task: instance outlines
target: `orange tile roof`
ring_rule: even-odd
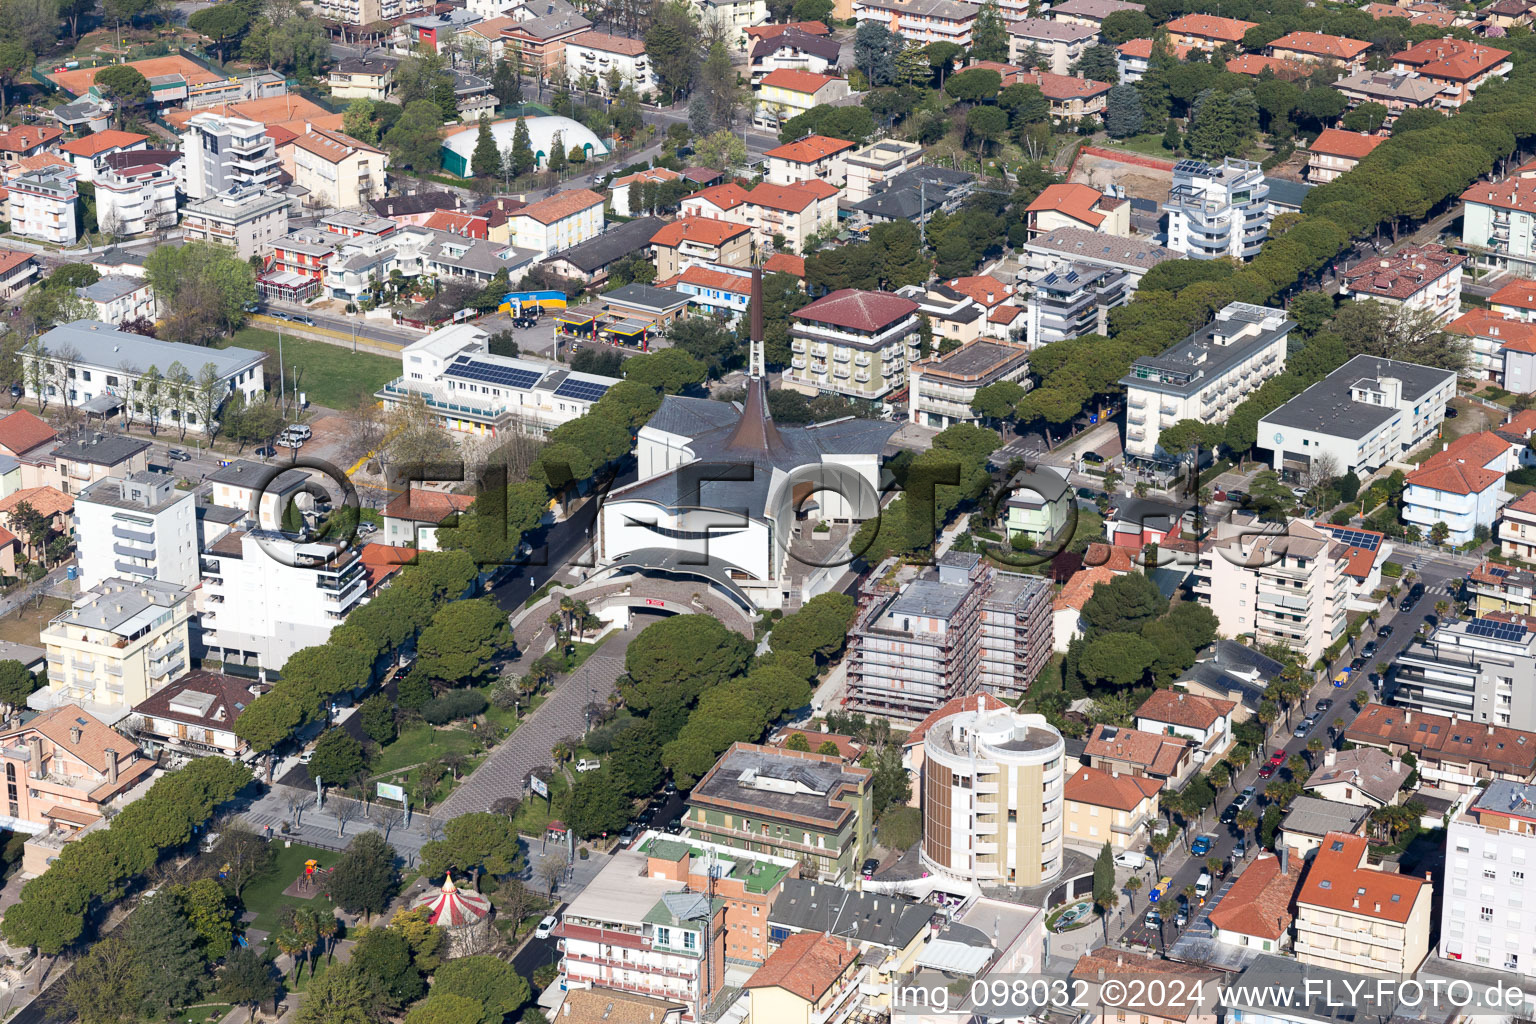
[[[1408,65],[1427,77],[1462,82],[1472,80],[1495,68],[1510,57],[1510,51],[1494,48],[1482,44],[1449,38],[1426,40],[1392,56],[1394,63]]]
[[[392,499],[382,512],[385,517],[427,523],[441,523],[454,513],[466,510],[473,504],[474,496],[431,491],[412,488]]]
[[[370,591],[376,588],[406,565],[413,564],[418,555],[418,549],[406,546],[394,546],[377,543],[368,543],[359,550],[359,560],[364,567],[367,578],[367,587]]]
[[[989,275],[973,275],[951,279],[945,283],[947,287],[972,299],[985,308],[990,309],[1003,303],[1014,294],[1014,288]]]
[[[53,152],[44,152],[24,157],[17,161],[17,166],[24,172],[30,172],[52,167],[74,168],[74,164],[57,153]]]
[[[1360,294],[1406,300],[1448,274],[1458,271],[1467,258],[1437,243],[1427,243],[1419,246],[1406,246],[1394,253],[1362,261],[1343,274],[1349,291]]]
[[[294,145],[318,156],[330,163],[337,164],[358,152],[382,154],[382,150],[354,138],[339,131],[317,128],[312,128],[309,132],[296,138]]]
[[[637,182],[652,182],[659,183],[675,181],[682,178],[682,174],[663,167],[645,169],[617,179],[610,183],[610,189],[617,188]]]
[[[749,194],[749,202],[758,206],[789,212],[800,212],[817,201],[818,196],[810,190],[796,186],[784,186],[772,185],[765,182],[755,187]]]
[[[1244,54],[1229,60],[1226,65],[1226,70],[1233,73],[1243,74],[1259,77],[1266,69],[1279,78],[1288,79],[1303,77],[1309,73],[1309,69],[1303,62],[1254,54]]]
[[[1104,194],[1085,184],[1068,183],[1049,185],[1025,210],[1029,213],[1052,211],[1058,212],[1096,228],[1104,221],[1105,215],[1094,209]]]
[[[1001,710],[1009,706],[989,692],[982,691],[969,695],[953,698],[929,714],[909,733],[903,745],[909,747],[920,744],[928,731],[938,722],[967,708],[976,711],[988,711]]]
[[[1361,133],[1329,128],[1324,130],[1309,147],[1309,152],[1356,159],[1362,159],[1376,148],[1388,140],[1387,136],[1374,136]]]
[[[61,150],[77,156],[94,157],[110,149],[117,148],[127,148],[147,141],[148,137],[141,134],[109,129],[69,141],[61,146]]]
[[[1122,574],[1135,571],[1137,567],[1131,551],[1125,547],[1101,542],[1094,542],[1089,544],[1084,554],[1083,565],[1088,566],[1101,566],[1117,574]]]
[[[1522,437],[1528,437],[1532,431],[1536,431],[1536,409],[1527,409],[1516,413],[1504,424],[1493,429],[1506,433],[1512,432]]]
[[[191,118],[201,113],[216,113],[224,116],[241,118],[267,125],[269,135],[273,126],[282,126],[300,137],[310,128],[341,129],[343,114],[331,112],[297,93],[289,93],[284,95],[215,105],[211,107],[167,111],[163,117],[180,131]]]
[[[1109,92],[1111,85],[1079,76],[1058,75],[1039,71],[1033,71],[1018,76],[1019,84],[1035,84],[1049,100],[1064,101],[1076,98],[1088,98]]]
[[[0,131],[0,151],[13,152],[24,152],[62,137],[64,133],[62,129],[52,126],[24,125]]]
[[[749,277],[735,275],[697,264],[691,264],[672,280],[677,282],[688,283],[703,287],[740,295],[749,295],[751,290],[751,281]]]
[[[18,266],[35,258],[33,253],[0,248],[0,278]]]
[[[839,76],[822,74],[796,69],[778,69],[765,76],[760,82],[761,86],[779,88],[794,92],[814,94],[829,83],[841,80]]]
[[[1228,715],[1237,707],[1236,702],[1171,690],[1155,690],[1136,711],[1136,717],[1144,717],[1152,721],[1202,729],[1210,728],[1221,716]]]
[[[1502,471],[1486,468],[1491,463],[1505,455],[1510,450],[1510,443],[1491,431],[1480,432],[1462,436],[1428,458],[1419,468],[1404,479],[1408,485],[1465,495],[1481,492],[1502,482],[1505,475]]]
[[[1178,763],[1192,745],[1191,740],[1131,728],[1107,726],[1101,723],[1095,725],[1087,740],[1084,753],[1087,758],[1100,757],[1136,765],[1155,776],[1173,775],[1178,770]]]
[[[574,189],[558,193],[544,200],[529,205],[515,212],[513,217],[529,217],[543,224],[551,224],[596,206],[602,206],[604,201],[602,196],[588,189]]]
[[[74,509],[74,501],[71,496],[51,486],[43,486],[22,489],[0,499],[0,517],[9,518],[9,514],[21,503],[26,502],[37,512],[45,516],[69,514]]]
[[[1528,777],[1536,770],[1536,733],[1499,726],[1479,725],[1451,717],[1372,703],[1366,706],[1345,730],[1345,739],[1358,745],[1405,747],[1422,761],[1426,759],[1439,763],[1462,765],[1482,764],[1494,771]]]
[[[1536,354],[1536,324],[1495,313],[1483,308],[1474,308],[1446,325],[1445,330],[1450,333],[1483,338],[1496,339],[1504,348]]]
[[[1132,811],[1145,800],[1156,795],[1162,789],[1163,781],[1140,776],[1110,772],[1088,767],[1080,767],[1074,771],[1065,784],[1064,794],[1067,800],[1125,811]]]
[[[1006,304],[997,307],[988,314],[988,321],[992,323],[1005,324],[1010,324],[1027,310],[1023,307]]]
[[[799,140],[776,147],[765,152],[764,156],[771,159],[782,159],[799,163],[813,163],[854,148],[853,143],[843,140],[820,135],[810,135]]]
[[[1490,305],[1504,305],[1536,311],[1536,280],[1528,279],[1516,279],[1503,286],[1490,296],[1489,301]],[[1479,186],[1475,186],[1461,197],[1466,200]]]
[[[1346,37],[1314,32],[1301,31],[1290,33],[1270,43],[1272,50],[1278,49],[1341,60],[1353,60],[1370,48],[1371,43]]]
[[[817,178],[812,178],[795,183],[789,187],[806,192],[819,199],[826,199],[838,195],[841,190],[828,182]]]
[[[1097,585],[1111,581],[1115,575],[1111,570],[1102,566],[1086,566],[1075,573],[1068,579],[1053,601],[1053,610],[1073,609],[1080,611]]]
[[[41,733],[69,755],[82,761],[98,772],[105,772],[107,768],[106,750],[115,749],[125,765],[134,744],[75,704],[65,704],[43,712],[19,727],[4,734],[13,737],[32,731]],[[79,743],[73,741],[71,731],[74,727],[80,730]]]
[[[1126,41],[1117,48],[1119,53],[1125,56],[1146,59],[1150,59],[1154,41],[1150,38],[1142,38]],[[1169,42],[1175,56],[1182,61],[1194,47],[1184,44]]]
[[[704,245],[719,246],[750,231],[746,225],[704,217],[692,216],[678,219],[665,225],[652,236],[650,243],[669,248],[679,247],[685,240]]]
[[[146,79],[169,75],[181,75],[189,85],[202,85],[220,81],[223,77],[184,57],[178,56],[167,56],[128,62],[127,65],[139,71]],[[62,89],[76,96],[82,95],[93,85],[97,76],[108,64],[96,67],[76,69],[52,73],[46,76]]]
[[[1366,858],[1367,842],[1364,837],[1335,832],[1326,835],[1317,850],[1296,899],[1298,907],[1311,906],[1403,924],[1407,922],[1425,884],[1425,879],[1388,871],[1373,870],[1361,866]]]
[[[1072,970],[1073,977],[1096,981],[1101,977],[1121,979],[1146,977],[1151,985],[1166,984],[1168,993],[1210,991],[1210,984],[1223,976],[1221,971],[1102,946],[1079,958]],[[1154,1013],[1156,1019],[1186,1021],[1199,1011],[1199,999],[1180,995],[1172,995],[1160,1000]],[[1132,985],[1121,989],[1127,996],[1122,1000],[1115,996],[1116,1009],[1143,1010],[1147,1004],[1134,994],[1142,989]],[[1170,985],[1170,979],[1189,979]],[[1112,997],[1114,989],[1106,987]],[[1197,980],[1203,984],[1197,985],[1191,983]]]
[[[1275,941],[1287,932],[1293,917],[1290,910],[1302,877],[1300,865],[1296,865],[1288,874],[1281,874],[1279,859],[1271,853],[1261,853],[1240,875],[1217,907],[1211,910],[1209,916],[1212,924],[1221,929]]]
[[[764,273],[787,273],[799,278],[803,279],[805,275],[805,258],[787,253],[775,253],[763,264]]]
[[[635,39],[594,31],[586,31],[571,37],[565,41],[565,46],[584,46],[610,53],[616,53],[631,57],[635,57],[644,54],[646,45],[644,39]]]
[[[799,932],[789,936],[744,985],[750,989],[776,987],[784,989],[810,1003],[819,1000],[858,959],[858,951],[845,940],[833,938],[823,932]]]
[[[423,225],[428,228],[441,230],[466,237],[484,239],[488,237],[489,225],[489,218],[468,213],[445,210],[439,210],[434,212]]]
[[[1240,42],[1248,30],[1257,27],[1257,23],[1202,14],[1190,14],[1174,19],[1167,23],[1166,28],[1172,34],[1184,34],[1224,42]]]
[[[1357,579],[1365,579],[1370,573],[1381,550],[1385,537],[1380,532],[1353,527],[1340,527],[1321,521],[1315,521],[1314,526],[1321,531],[1332,536],[1337,536],[1336,531],[1346,531],[1377,537],[1377,542],[1374,548],[1350,546],[1347,550],[1344,574]]]
[[[25,409],[17,409],[0,420],[0,445],[15,454],[21,454],[57,438],[57,432],[47,423]],[[17,254],[31,259],[31,254],[22,253]]]
[[[1532,514],[1536,514],[1536,490],[1526,492],[1504,507],[1503,512],[1515,511]]]
[[[744,30],[748,36],[759,39],[770,39],[788,30],[793,29],[812,35],[822,36],[830,34],[830,29],[821,21],[801,21],[777,25],[766,25],[750,27]]]
[[[730,210],[746,202],[748,195],[747,191],[739,185],[732,182],[706,188],[689,196],[686,201],[703,200],[723,210]]]
[[[839,755],[845,760],[856,760],[862,753],[865,747],[855,737],[834,733],[808,732],[804,730],[787,730],[773,740],[773,745],[783,747],[795,736],[804,736],[812,752],[817,752],[824,743],[831,742],[837,748]]]

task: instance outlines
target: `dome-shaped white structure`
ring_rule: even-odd
[[[539,167],[544,167],[553,148],[555,134],[561,135],[561,144],[566,153],[578,146],[586,151],[589,159],[608,154],[609,148],[595,133],[575,120],[562,116],[536,116],[523,119],[527,124],[531,146]],[[471,124],[450,135],[443,142],[443,168],[464,178],[470,176],[470,163],[478,138],[479,124]],[[518,118],[491,123],[491,130],[499,152],[504,153],[511,149]]]

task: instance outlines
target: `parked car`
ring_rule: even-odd
[[[290,424],[284,432],[286,435],[298,438],[302,440],[308,440],[312,437],[313,431],[309,426],[301,424]]]
[[[308,749],[301,752],[298,756],[298,762],[303,765],[307,765],[311,763],[314,753],[313,749]]]
[[[314,326],[314,320],[309,316],[301,314],[292,314],[287,317],[290,321],[304,325]]]
[[[1118,866],[1129,869],[1138,870],[1148,862],[1145,854],[1139,851],[1126,850],[1114,855],[1114,863]]]
[[[1213,837],[1207,834],[1202,834],[1193,840],[1191,846],[1191,854],[1194,856],[1206,856],[1210,851],[1213,844]]]
[[[673,819],[666,824],[665,830],[668,834],[675,835],[679,835],[683,830],[682,819],[679,817]]]
[[[287,321],[291,319],[291,315],[280,310],[272,309],[266,311],[266,315],[272,319],[283,321]]]
[[[1245,504],[1249,499],[1249,495],[1244,491],[1237,489],[1230,489],[1226,491],[1226,500],[1240,504]]]
[[[1196,887],[1196,897],[1203,902],[1210,892],[1212,885],[1212,878],[1210,872],[1202,872],[1195,883]]]
[[[1181,906],[1175,916],[1174,923],[1176,928],[1183,928],[1188,924],[1189,918],[1189,913],[1187,907]]]
[[[1155,908],[1149,908],[1144,917],[1144,923],[1149,928],[1160,930],[1162,925],[1162,919],[1159,911]]]
[[[1287,756],[1283,749],[1278,749],[1273,751],[1268,759],[1268,763],[1277,767],[1283,764]]]
[[[1104,456],[1095,451],[1086,451],[1081,456],[1082,461],[1095,464],[1101,464],[1105,462]]]
[[[378,526],[370,522],[360,522],[357,527],[357,534],[365,536],[370,535],[378,531]]]
[[[265,445],[254,448],[254,454],[263,458],[272,458],[277,456],[277,451],[271,445]]]
[[[668,796],[676,794],[677,790],[676,786],[673,780],[669,778],[665,782],[662,788],[662,793]]]
[[[1241,811],[1242,807],[1236,802],[1227,806],[1220,816],[1220,821],[1224,824],[1229,824],[1233,822]],[[1265,777],[1261,768],[1260,777]]]
[[[534,935],[535,939],[544,939],[549,938],[554,928],[557,924],[557,920],[553,915],[545,917],[541,920],[536,928]]]
[[[1305,738],[1311,730],[1314,724],[1314,720],[1310,717],[1308,717],[1299,722],[1294,731],[1293,735],[1298,738]]]
[[[602,766],[599,760],[583,758],[579,760],[576,765],[576,770],[583,773],[597,770]]]
[[[253,314],[260,311],[259,303],[255,302],[250,302],[243,304],[242,308],[244,312]]]
[[[1245,858],[1247,854],[1247,839],[1246,835],[1240,835],[1234,848],[1234,856],[1239,859]]]
[[[1379,648],[1376,641],[1370,641],[1365,644],[1361,651],[1361,657],[1368,659],[1374,657],[1378,652]]]
[[[872,879],[879,866],[878,860],[874,858],[868,858],[863,863],[861,867],[861,873],[863,878],[867,880]]]
[[[1389,624],[1380,626],[1377,632],[1378,639],[1386,639],[1392,635],[1394,627]]]
[[[1351,660],[1350,665],[1351,672],[1358,672],[1362,670],[1367,663],[1367,659],[1361,656],[1357,656]]]
[[[620,839],[623,843],[627,844],[633,841],[637,836],[640,828],[634,823],[629,823],[620,833]]]
[[[186,462],[192,460],[192,456],[183,450],[175,448],[172,448],[167,450],[167,456],[170,460],[178,462]]]
[[[1318,701],[1315,707],[1317,713],[1325,712],[1331,709],[1334,705],[1334,700],[1330,698],[1323,698]]]
[[[636,819],[641,826],[648,826],[655,816],[655,808],[648,806],[638,815]]]
[[[283,448],[296,449],[300,448],[304,442],[300,439],[292,437],[288,435],[283,435],[273,442],[275,446]]]
[[[1275,766],[1266,763],[1258,770],[1257,777],[1265,781],[1274,777],[1276,770]],[[1229,821],[1224,815],[1223,821]]]

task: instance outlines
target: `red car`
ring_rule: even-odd
[[[1264,780],[1270,779],[1275,775],[1276,769],[1275,765],[1268,763],[1261,767],[1257,774],[1259,779]]]
[[[1277,767],[1283,764],[1286,759],[1286,753],[1282,750],[1277,750],[1271,754],[1268,764]]]

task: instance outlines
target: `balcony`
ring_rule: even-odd
[[[866,353],[860,352],[854,359],[855,366],[866,367],[871,366],[871,357]]]
[[[156,559],[156,551],[153,547],[149,548],[137,548],[116,542],[113,546],[114,553],[125,558],[134,558],[152,561]]]
[[[152,567],[130,563],[119,560],[114,560],[114,567],[119,572],[153,579],[157,577],[157,571]]]
[[[178,658],[158,668],[152,665],[150,673],[152,679],[159,679],[176,675],[183,669],[186,663],[184,658]]]

